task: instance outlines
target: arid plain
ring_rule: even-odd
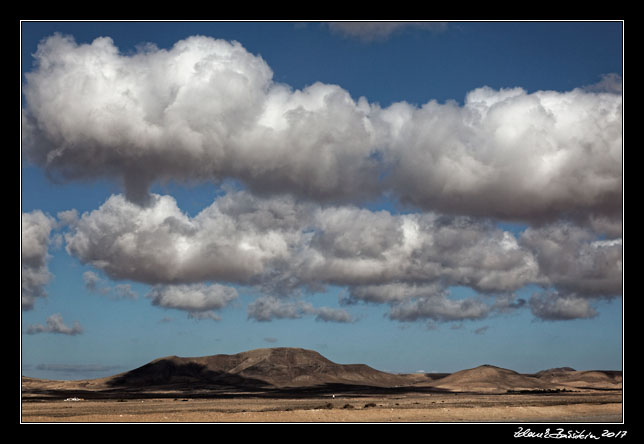
[[[134,370],[106,378],[77,381],[55,381],[22,377],[21,421],[26,423],[35,422],[125,422],[136,423],[159,422],[325,422],[411,422],[578,423],[620,423],[623,418],[621,371],[579,371],[569,368],[551,369],[528,375],[486,364],[450,374],[392,374],[379,371],[362,364],[336,364],[314,351],[290,348],[254,350],[234,355],[217,355],[195,358],[169,357],[158,359]]]

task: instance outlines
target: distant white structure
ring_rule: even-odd
[[[72,397],[71,398],[67,398],[63,401],[73,401],[71,402],[83,401],[83,399],[82,398]]]

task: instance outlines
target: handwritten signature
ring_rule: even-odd
[[[558,428],[553,431],[549,428],[542,432],[537,432],[527,428],[520,427],[514,434],[514,438],[535,438],[558,439],[590,439],[613,438],[623,438],[628,432],[624,430],[614,432],[604,429],[600,436],[595,434],[595,433],[584,430],[566,430],[562,428]]]

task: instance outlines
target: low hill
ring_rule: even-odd
[[[569,368],[559,368],[542,371],[536,374],[539,379],[552,384],[564,385],[568,387],[577,388],[614,389],[622,389],[622,374],[618,371],[603,371],[599,370],[585,371],[579,371]]]
[[[513,391],[526,391],[555,390],[560,387],[548,381],[526,375],[520,374],[514,371],[490,365],[483,365],[475,368],[459,371],[436,381],[433,385],[434,387],[457,392],[493,392],[495,393]]]
[[[265,348],[230,355],[222,354],[203,357],[184,358],[175,356],[160,358],[134,370],[116,376],[107,382],[111,386],[132,386],[166,385],[192,383],[203,383],[236,387],[307,387],[328,384],[347,384],[386,387],[402,384],[408,382],[404,377],[379,371],[363,364],[336,364],[315,351],[297,348]]]

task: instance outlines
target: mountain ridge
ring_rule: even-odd
[[[291,393],[329,393],[337,391],[369,392],[396,391],[495,393],[537,393],[557,391],[600,390],[619,390],[623,387],[621,371],[577,371],[569,367],[551,369],[532,374],[522,374],[512,370],[487,364],[472,368],[438,376],[430,374],[394,374],[377,370],[365,364],[337,364],[316,351],[299,348],[278,347],[257,349],[233,354],[220,354],[196,357],[182,357],[174,355],[155,359],[135,369],[104,378],[73,381],[59,381],[22,377],[23,394],[31,396],[59,396],[72,394],[92,397],[109,396],[144,396],[178,394],[185,396],[218,396],[223,393],[263,393],[268,394]]]

